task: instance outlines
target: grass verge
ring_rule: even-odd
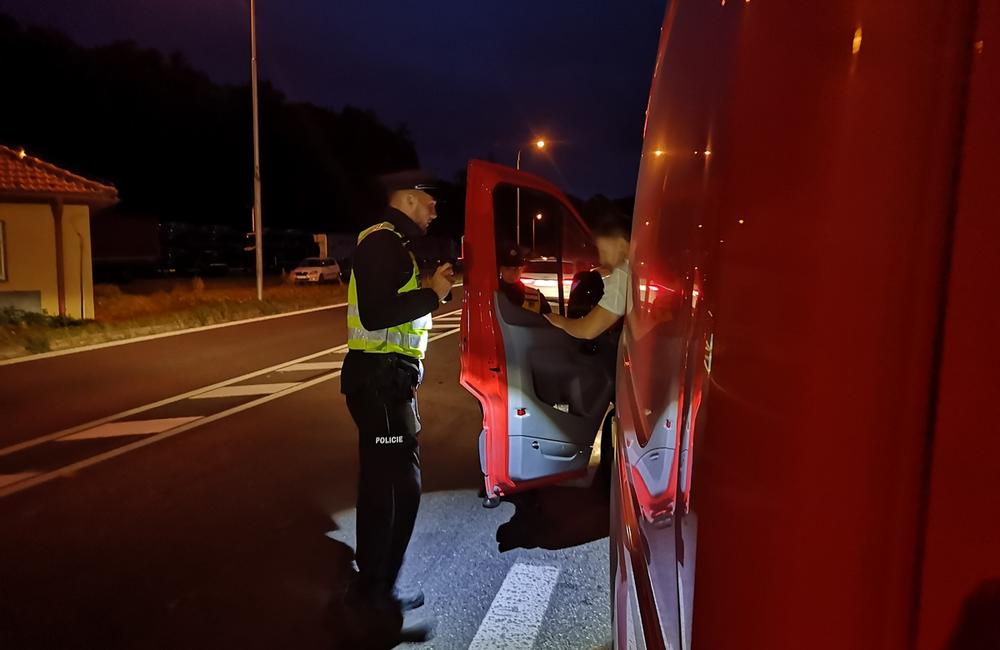
[[[247,319],[346,302],[346,285],[297,286],[270,279],[265,287],[263,301],[257,300],[253,278],[226,278],[204,281],[196,277],[191,280],[155,280],[132,283],[123,287],[115,285],[96,285],[95,290],[95,320],[82,320],[23,311],[9,307],[0,309],[0,359],[9,358]]]

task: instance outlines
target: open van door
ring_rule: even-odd
[[[567,198],[548,182],[536,176],[491,163],[471,161],[468,168],[466,206],[464,300],[461,349],[461,383],[479,400],[483,411],[483,427],[478,447],[488,500],[494,503],[501,496],[585,474],[594,441],[614,393],[614,352],[573,338],[546,322],[545,317],[516,305],[499,289],[498,246],[519,246],[526,251],[532,286],[540,290],[555,313],[566,314],[574,275],[596,268],[599,261],[587,227]]]

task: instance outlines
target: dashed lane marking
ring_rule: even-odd
[[[125,436],[146,435],[162,432],[198,419],[200,417],[177,417],[146,420],[129,420],[102,424],[58,439],[57,442],[63,442]]]
[[[39,472],[20,472],[22,473],[8,474],[0,474],[0,488],[23,481],[39,474]]]
[[[109,422],[121,420],[128,417],[190,398],[201,393],[247,380],[279,370],[283,367],[312,360],[333,353],[342,352],[347,349],[346,343],[336,347],[324,350],[225,380],[151,403],[143,405],[72,427],[35,438],[0,449],[0,457],[14,453],[87,429]]]
[[[279,369],[278,372],[295,372],[304,371],[327,370],[336,370],[342,368],[343,364],[343,361],[333,361],[329,362],[311,362],[301,363]]]
[[[155,402],[143,405],[75,426],[5,447],[0,449],[0,457],[21,451],[87,429],[109,422],[117,421],[128,417],[187,399],[223,387],[240,383],[247,380],[311,361],[332,354],[340,354],[347,351],[348,347],[346,343],[323,350],[242,375],[224,380]],[[441,315],[450,316],[462,311],[456,310]],[[446,336],[455,332],[445,331],[440,336]],[[434,336],[429,340],[437,340]]]
[[[282,382],[278,383],[246,384],[226,386],[192,396],[191,399],[206,399],[260,395],[266,395],[280,392],[298,384],[298,382]]]
[[[559,575],[559,567],[515,563],[509,571],[470,645],[468,650],[532,650]]]
[[[122,340],[112,341],[60,350],[41,353],[8,359],[0,360],[0,366],[10,365],[85,352],[153,340],[253,323],[329,310],[337,309],[347,306],[347,302],[305,309],[278,314],[256,317],[234,321],[141,336]],[[454,288],[463,287],[463,283],[455,283]]]
[[[40,485],[61,477],[72,475],[83,469],[153,444],[192,429],[256,407],[312,387],[340,376],[341,371],[337,370],[303,382],[289,384],[287,388],[213,414],[200,417],[175,427],[140,439],[130,443],[45,473],[28,472],[19,474],[0,475],[0,498]],[[93,427],[153,407],[147,406],[115,416],[46,437],[42,442],[55,439]],[[460,332],[459,327],[429,337],[430,343]],[[165,400],[153,406],[174,402],[180,399],[192,397],[202,391],[193,391],[182,397]],[[276,370],[276,366],[249,375],[255,376]],[[305,357],[311,359],[332,352],[327,350]],[[302,358],[280,366],[303,362]],[[340,351],[347,346],[339,346]],[[0,450],[1,455],[7,450]],[[26,447],[23,442],[20,447]]]

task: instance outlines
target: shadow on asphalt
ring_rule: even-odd
[[[516,509],[510,520],[499,527],[496,535],[499,551],[504,552],[518,548],[556,550],[569,548],[607,537],[609,533],[610,508],[609,495],[610,480],[606,472],[598,472],[591,486],[586,488],[564,487],[557,486],[528,491],[504,500],[514,505]]]
[[[354,575],[354,550],[346,543],[333,539],[330,535],[339,528],[334,523],[333,528],[326,535],[333,546],[335,555],[342,560],[335,573],[336,579],[331,582],[329,599],[323,618],[323,627],[326,637],[324,646],[331,649],[372,650],[390,650],[403,643],[428,641],[432,636],[432,630],[418,625],[403,625],[402,619],[394,620],[392,616],[378,613],[363,603],[351,598],[349,584]]]

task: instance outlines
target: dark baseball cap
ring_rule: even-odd
[[[507,267],[518,267],[523,266],[525,262],[523,252],[515,245],[502,245],[498,252],[498,266]]]

